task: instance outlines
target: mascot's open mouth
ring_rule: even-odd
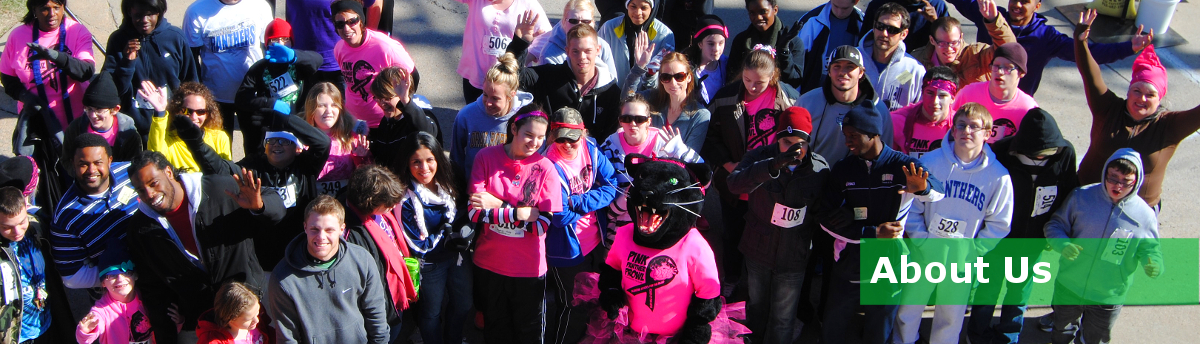
[[[645,235],[652,235],[657,232],[666,216],[670,213],[665,211],[664,214],[656,214],[657,211],[651,208],[643,206],[639,206],[636,210],[637,216],[637,227],[640,232]]]

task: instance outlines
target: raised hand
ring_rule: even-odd
[[[91,333],[95,330],[98,325],[99,320],[94,313],[89,312],[84,318],[80,320],[79,326],[83,333]]]
[[[637,65],[644,69],[648,65],[654,54],[655,44],[649,42],[648,33],[639,31],[636,31],[635,46],[633,51]]]
[[[368,140],[366,135],[355,135],[354,138],[353,147],[351,153],[355,156],[364,157],[369,155],[369,149],[370,141]]]
[[[1082,41],[1086,43],[1090,34],[1090,26],[1098,16],[1098,13],[1096,9],[1089,9],[1081,12],[1079,15],[1079,22],[1076,32],[1077,30],[1076,40]],[[1134,51],[1138,50],[1135,43],[1134,45]],[[1139,27],[1139,33],[1140,31],[1140,25]]]
[[[1133,37],[1131,41],[1133,51],[1137,52],[1140,51],[1148,46],[1152,45],[1154,37],[1154,32],[1152,27],[1148,33],[1143,33],[1143,26],[1139,24],[1138,29],[1138,34]]]
[[[128,61],[132,61],[137,59],[137,55],[140,50],[141,46],[141,39],[130,39],[127,43],[124,52]]]
[[[153,107],[158,112],[164,111],[167,104],[167,93],[166,89],[158,87],[151,81],[143,81],[141,87],[138,91],[139,95],[147,100]]]
[[[989,22],[994,22],[999,15],[999,11],[996,5],[994,0],[978,0],[977,4],[982,17]],[[926,1],[927,7],[929,3]]]
[[[930,22],[937,21],[938,17],[935,7],[927,0],[920,0],[923,4],[923,8],[920,10],[920,14],[924,17]]]
[[[526,41],[532,41],[536,36],[536,25],[540,16],[539,14],[531,10],[528,10],[518,16],[518,23],[515,29],[515,35]]]
[[[928,182],[929,172],[923,169],[923,167],[917,167],[914,162],[909,164],[911,165],[902,167],[906,178],[906,187],[903,189],[897,192],[901,194],[906,193],[911,193],[915,194],[926,190],[928,186]]]
[[[240,176],[236,173],[232,176],[238,184],[239,192],[235,194],[228,190],[224,190],[229,196],[235,200],[239,207],[254,211],[260,211],[265,207],[260,193],[262,188],[261,180],[255,177],[253,172],[243,167]]]
[[[667,125],[663,129],[659,131],[660,137],[663,141],[661,142],[668,142],[677,137],[681,136],[681,131],[676,127],[671,126]]]

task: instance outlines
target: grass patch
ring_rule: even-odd
[[[0,34],[18,25],[21,19],[25,14],[26,10],[23,1],[19,0],[0,0]]]

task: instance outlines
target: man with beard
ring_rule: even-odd
[[[157,343],[175,343],[178,336],[184,338],[181,342],[195,341],[195,326],[200,313],[211,307],[215,291],[224,282],[234,280],[262,290],[264,274],[256,256],[253,238],[260,230],[277,224],[285,214],[282,198],[272,190],[264,188],[253,172],[242,170],[241,176],[205,175],[198,173],[177,174],[161,153],[146,150],[133,159],[129,168],[131,183],[139,195],[141,216],[134,216],[127,227],[126,240],[132,260],[144,273],[140,282],[147,309],[161,310],[151,314],[152,323],[169,323],[173,321],[162,311],[172,307],[182,320],[181,334],[171,326],[155,332]]]
[[[99,270],[105,268],[97,264],[97,259],[107,250],[127,250],[122,240],[126,234],[121,230],[127,221],[136,214],[139,203],[136,193],[130,184],[128,173],[129,162],[113,162],[112,149],[103,137],[89,132],[73,138],[75,148],[67,169],[71,171],[75,180],[58,204],[50,228],[50,248],[57,269],[63,276],[65,287],[79,289],[99,287],[101,282]]]
[[[573,108],[579,111],[583,117],[586,129],[595,137],[607,137],[618,130],[617,120],[620,110],[621,87],[617,84],[613,75],[609,75],[607,69],[597,68],[596,62],[601,49],[597,31],[589,25],[576,25],[567,34],[567,44],[568,63],[559,65],[545,65],[521,68],[519,85],[520,90],[532,93],[534,100],[545,109]],[[536,15],[522,15],[512,41],[507,48],[520,61],[533,38]]]
[[[797,105],[806,109],[812,116],[813,131],[811,135],[811,150],[831,161],[837,161],[847,156],[849,152],[840,135],[843,117],[853,108],[857,106],[873,107],[878,114],[889,114],[888,108],[879,100],[871,83],[867,78],[862,55],[859,50],[852,46],[846,45],[837,48],[830,56],[826,64],[829,71],[828,78],[822,83],[822,87],[807,92],[799,98]],[[884,121],[881,135],[885,143],[892,142],[894,133],[891,121]]]

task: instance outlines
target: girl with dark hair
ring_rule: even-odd
[[[121,107],[133,120],[144,141],[149,133],[155,109],[147,100],[136,95],[143,81],[148,81],[159,87],[167,88],[170,93],[175,93],[182,83],[198,81],[197,62],[182,30],[168,22],[165,16],[167,9],[167,0],[123,0],[121,4],[122,20],[118,29],[109,36],[107,43],[108,49],[102,71],[111,73],[121,100]]]
[[[692,37],[691,45],[684,52],[695,69],[695,75],[699,89],[699,96],[703,98],[703,103],[706,107],[712,100],[719,89],[725,84],[728,64],[728,55],[723,54],[729,36],[728,29],[720,17],[713,15],[706,15],[698,18],[697,31]]]
[[[274,331],[269,328],[266,323],[260,322],[261,306],[261,302],[255,291],[241,283],[232,281],[224,284],[217,292],[212,310],[201,315],[197,328],[198,344],[238,344],[245,343],[258,344],[274,342]]]
[[[327,135],[331,143],[329,156],[317,179],[317,191],[322,194],[336,196],[344,190],[354,169],[370,162],[371,158],[367,136],[353,132],[358,121],[353,115],[344,112],[341,93],[333,83],[322,82],[312,86],[304,105],[306,121]],[[366,126],[364,121],[362,129]]]
[[[458,251],[449,241],[454,238],[452,224],[457,212],[456,201],[458,194],[455,187],[451,164],[441,145],[433,135],[422,131],[408,136],[402,141],[395,165],[391,166],[405,190],[400,205],[394,208],[393,212],[403,228],[404,237],[412,256],[421,260],[419,298],[414,315],[422,338],[428,343],[461,343],[463,325],[466,321],[471,307],[471,274],[468,255]],[[446,322],[442,322],[440,316],[446,313]],[[444,313],[443,302],[448,303]]]
[[[546,137],[548,118],[541,110],[518,113],[509,121],[506,144],[482,149],[476,156],[469,184],[470,198],[468,204],[470,220],[478,224],[474,277],[475,305],[483,314],[485,325],[484,334],[488,343],[542,343],[545,326],[544,299],[547,269],[545,238],[552,215],[563,210],[560,180],[552,161],[538,153]]]

